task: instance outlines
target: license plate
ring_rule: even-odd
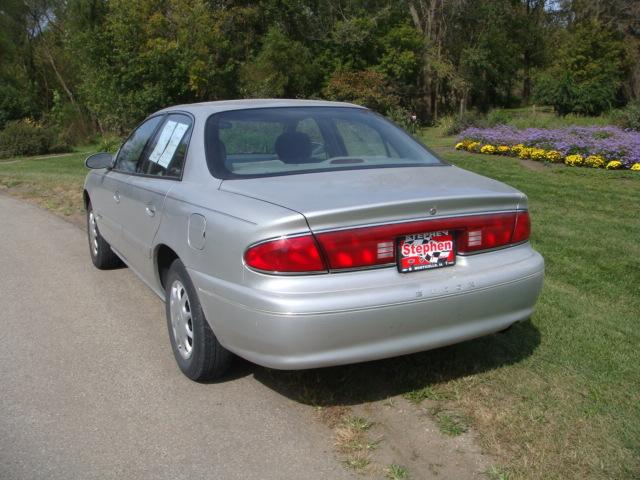
[[[402,273],[407,273],[417,271],[450,266],[455,264],[455,245],[453,233],[449,231],[438,231],[418,234],[406,235],[399,238],[397,247],[398,257],[398,270]]]

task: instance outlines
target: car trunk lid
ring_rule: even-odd
[[[226,191],[254,198],[281,206],[298,212],[305,216],[313,232],[370,224],[500,211],[526,208],[526,197],[518,191],[504,184],[450,165],[441,166],[363,169],[290,175],[223,181],[220,188]]]

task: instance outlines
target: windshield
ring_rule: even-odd
[[[349,107],[277,107],[228,111],[215,114],[207,119],[205,144],[208,164],[212,174],[219,178],[231,178],[256,177],[348,169],[443,165],[441,161],[405,132],[380,116],[368,110]]]

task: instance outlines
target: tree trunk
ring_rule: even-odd
[[[60,73],[50,52],[48,48],[44,47],[44,51],[58,81],[65,92],[65,93],[76,110],[83,129],[83,133],[86,133],[86,126],[85,122],[84,115],[72,92],[68,86],[64,79]]]
[[[524,103],[527,104],[529,103],[531,94],[531,77],[530,52],[526,49],[524,53],[523,64],[523,90],[522,94]]]

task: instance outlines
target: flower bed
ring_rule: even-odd
[[[516,156],[520,158],[557,163],[563,163],[570,166],[581,166],[595,168],[640,170],[640,132],[611,127],[572,127],[556,129],[541,129],[531,128],[519,130],[511,127],[501,125],[493,128],[469,128],[460,133],[460,140],[456,145],[455,149],[486,154]]]

